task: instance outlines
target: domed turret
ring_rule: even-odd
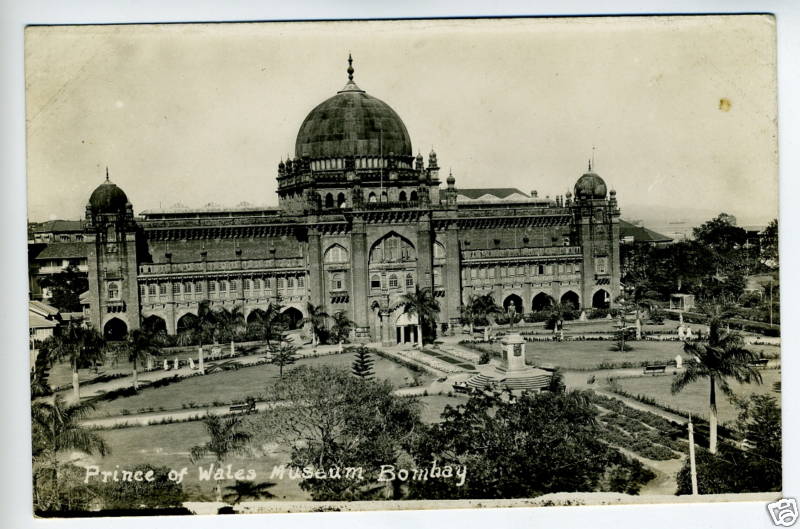
[[[419,171],[422,171],[424,167],[424,161],[422,156],[419,152],[415,160],[415,169]]]
[[[432,148],[429,154],[428,166],[433,169],[434,168],[438,168],[438,164],[437,155],[433,149],[434,148]]]
[[[348,81],[342,90],[313,109],[304,120],[297,135],[295,149],[296,156],[303,158],[336,158],[348,156],[384,156],[391,152],[398,156],[413,156],[410,137],[404,124],[398,114],[384,102],[367,94],[354,83],[353,76],[352,57],[348,57]]]
[[[576,200],[587,199],[605,199],[607,194],[607,187],[603,179],[598,175],[592,171],[591,162],[589,162],[589,167],[588,172],[582,175],[575,184],[574,193]]]
[[[106,172],[106,180],[94,190],[89,199],[88,208],[95,214],[107,214],[109,213],[120,214],[125,212],[129,202],[127,197],[124,191],[109,180],[108,169]]]
[[[453,187],[455,184],[455,178],[452,173],[452,170],[450,170],[449,174],[446,181],[447,181],[448,188],[449,187]]]

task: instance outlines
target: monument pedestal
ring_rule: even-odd
[[[491,363],[478,367],[479,373],[467,380],[466,384],[472,388],[483,389],[492,386],[522,391],[526,390],[539,391],[549,386],[553,375],[551,371],[525,365],[525,352],[526,344],[524,339],[517,332],[505,336],[502,340],[502,360],[499,365]]]

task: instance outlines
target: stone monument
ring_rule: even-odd
[[[479,373],[467,380],[466,384],[471,387],[481,389],[494,385],[500,388],[504,387],[513,390],[528,390],[539,391],[548,387],[554,373],[550,371],[530,366],[525,364],[526,343],[523,337],[517,333],[509,333],[501,339],[502,357],[500,361],[494,361],[478,367]]]

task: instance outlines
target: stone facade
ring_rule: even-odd
[[[279,207],[159,211],[142,212],[137,218],[123,191],[107,181],[94,192],[87,208],[86,244],[88,257],[90,317],[92,324],[112,338],[149,318],[172,334],[180,331],[184,315],[197,313],[199,303],[207,299],[213,307],[242,307],[245,317],[279,300],[294,322],[305,316],[307,302],[322,306],[329,315],[342,310],[356,323],[354,339],[366,341],[401,341],[408,337],[399,301],[403,293],[419,287],[432,289],[441,305],[440,322],[445,328],[458,322],[460,307],[473,294],[492,293],[497,302],[507,307],[513,300],[517,312],[536,310],[552,302],[569,302],[581,307],[606,307],[619,293],[619,212],[615,195],[591,169],[575,183],[575,193],[551,200],[532,197],[528,200],[460,201],[452,174],[441,186],[437,156],[432,150],[425,165],[422,155],[412,156],[405,127],[389,106],[376,99],[357,103],[367,96],[352,82],[352,70],[346,88],[311,112],[298,133],[296,152],[324,154],[281,161],[277,172]],[[330,108],[354,108],[341,123]],[[384,140],[384,129],[393,131],[391,141]],[[360,122],[358,108],[369,108]],[[385,152],[386,145],[403,152]]]

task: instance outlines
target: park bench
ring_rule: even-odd
[[[755,367],[764,367],[768,364],[768,359],[764,358],[766,359],[757,359],[750,362],[749,363],[750,366]]]
[[[647,366],[644,366],[643,370],[643,374],[650,374],[654,375],[657,373],[665,373],[667,366],[665,365],[651,365]]]
[[[229,411],[232,412],[237,412],[250,413],[256,411],[256,407],[255,400],[250,400],[250,401],[243,403],[234,404],[230,406]]]

